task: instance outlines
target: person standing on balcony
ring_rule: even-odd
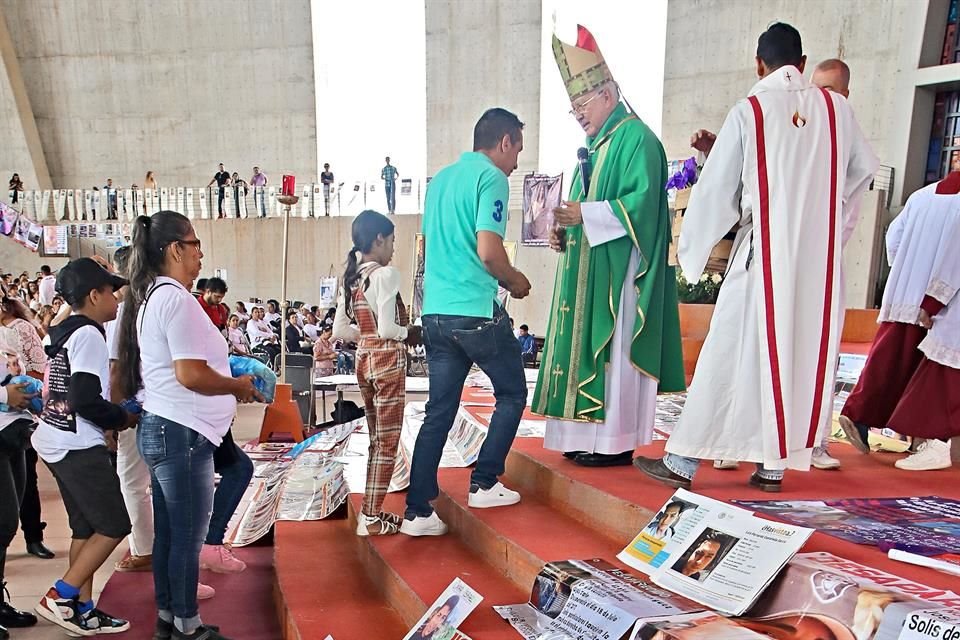
[[[326,216],[330,216],[330,199],[332,187],[334,183],[335,178],[333,173],[330,169],[330,164],[326,162],[323,166],[324,170],[320,176],[323,187],[323,192],[325,211]]]
[[[218,218],[224,218],[225,216],[223,205],[225,194],[225,188],[230,180],[230,174],[226,172],[223,163],[219,163],[219,172],[216,172],[213,178],[208,184],[208,188],[216,182],[218,189]]]
[[[266,174],[262,173],[256,165],[253,169],[253,174],[249,183],[254,189],[254,206],[258,213],[258,217],[263,218],[267,217],[265,199],[265,193],[268,180]]]
[[[381,178],[384,182],[387,205],[389,214],[394,214],[396,206],[396,195],[395,193],[396,181],[399,176],[398,170],[390,162],[390,157],[385,157],[386,164],[381,171]]]
[[[678,259],[688,282],[698,280],[715,245],[738,222],[739,228],[725,279],[684,409],[660,459],[637,457],[633,464],[646,475],[668,486],[689,488],[701,459],[743,460],[758,464],[749,483],[763,491],[779,492],[785,469],[809,470],[813,448],[832,421],[833,369],[838,355],[844,305],[841,299],[840,270],[843,243],[855,224],[858,203],[879,163],[866,141],[846,100],[830,91],[811,86],[802,75],[805,64],[800,35],[791,25],[775,23],[759,37],[756,58],[758,80],[747,98],[730,111],[690,198],[678,247]]]

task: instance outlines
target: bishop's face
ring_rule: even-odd
[[[595,137],[606,122],[618,102],[611,88],[607,86],[596,90],[588,95],[579,98],[571,103],[571,112],[574,116],[588,137]]]

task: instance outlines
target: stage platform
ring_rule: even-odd
[[[413,539],[405,536],[359,538],[353,533],[361,496],[351,496],[347,519],[277,524],[275,540],[276,603],[286,640],[324,640],[329,633],[335,640],[399,640],[454,577],[459,577],[485,596],[481,605],[461,628],[475,640],[503,640],[520,637],[492,611],[491,605],[525,602],[539,566],[548,561],[599,557],[611,561],[674,490],[648,480],[631,467],[589,469],[576,466],[556,452],[544,451],[540,438],[517,439],[508,460],[504,483],[522,492],[524,501],[514,507],[473,511],[465,507],[470,469],[441,469],[437,511],[452,529],[446,537]],[[849,444],[837,443],[830,451],[844,463],[841,471],[788,472],[781,494],[765,494],[747,485],[753,464],[734,471],[718,471],[705,464],[693,490],[722,500],[782,498],[786,500],[936,495],[960,499],[956,468],[932,472],[905,472],[894,468],[895,454],[860,455]],[[958,590],[958,579],[932,570],[890,561],[880,550],[815,533],[803,551],[825,551],[938,588]],[[404,493],[389,495],[385,508],[402,513]],[[638,450],[643,455],[660,455],[663,441]]]

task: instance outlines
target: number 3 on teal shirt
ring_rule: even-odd
[[[496,200],[494,204],[494,210],[492,214],[493,219],[497,222],[501,222],[503,218],[503,202],[500,200]]]

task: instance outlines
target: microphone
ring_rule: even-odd
[[[580,147],[577,152],[579,170],[582,190],[582,200],[586,200],[585,199],[589,190],[590,180],[590,170],[591,172],[588,148]]]

